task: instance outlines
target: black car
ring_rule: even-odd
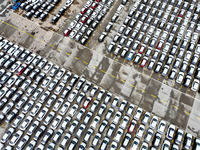
[[[29,19],[33,16],[35,12],[33,10],[29,12],[26,14],[26,17]]]
[[[82,41],[80,41],[82,45],[86,45],[84,44],[87,42],[88,38],[89,37],[85,36],[80,40]]]
[[[20,6],[21,9],[25,9],[25,7],[30,3],[26,2],[24,4],[23,2]]]
[[[55,6],[55,5],[52,4],[48,6],[46,10],[47,12],[51,12]]]
[[[45,10],[49,5],[49,3],[44,3],[41,7],[42,10]]]
[[[23,61],[27,58],[30,53],[31,52],[27,50],[21,54],[20,59],[20,60],[24,60]]]
[[[33,10],[36,11],[38,10],[41,5],[40,4],[39,2],[37,5],[33,6]]]
[[[34,15],[35,18],[37,18],[42,14],[42,10],[38,10],[40,11],[36,11]]]
[[[62,7],[59,11],[58,13],[59,15],[63,15],[65,12],[67,8],[66,7]]]
[[[45,20],[48,14],[47,12],[43,12],[40,16],[40,20]]]
[[[0,124],[4,119],[5,117],[2,113],[0,116]]]
[[[53,4],[56,5],[61,1],[59,0],[53,0]]]
[[[60,15],[57,14],[57,15],[53,17],[51,22],[54,24],[59,20],[60,16]]]
[[[28,12],[33,8],[33,4],[30,4],[25,7],[25,11]]]
[[[9,100],[5,98],[1,100],[0,103],[0,110],[4,108],[5,105],[8,101]]]

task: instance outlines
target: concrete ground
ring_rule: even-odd
[[[170,85],[171,81],[169,81],[156,74],[149,75],[148,70],[143,70],[130,62],[124,62],[119,58],[112,56],[105,51],[106,44],[107,42],[100,44],[95,42],[101,32],[97,31],[98,35],[93,35],[94,37],[90,42],[87,47],[83,46],[69,38],[62,35],[51,30],[46,30],[39,25],[15,13],[10,10],[6,10],[0,17],[0,34],[12,41],[42,56],[47,58],[53,62],[82,76],[107,90],[116,94],[154,114],[172,123],[194,135],[200,137],[200,109],[199,111],[200,103],[200,96],[198,93],[184,92],[180,87],[172,86]],[[0,11],[5,8],[6,4],[3,3]],[[3,129],[6,129],[6,125],[2,125]],[[104,22],[107,22],[105,18]]]

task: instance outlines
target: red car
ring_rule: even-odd
[[[87,11],[87,9],[89,8],[85,7],[81,9],[80,13],[83,14]]]
[[[84,16],[81,18],[81,22],[84,23],[87,21],[88,17],[89,16]]]
[[[16,75],[21,75],[27,67],[29,65],[23,64],[18,68],[18,69],[16,73],[18,74]]]
[[[98,5],[98,3],[94,2],[91,6],[92,9],[95,9]]]
[[[163,42],[161,41],[160,41],[157,46],[156,48],[160,50],[161,50],[163,46]]]
[[[180,9],[179,16],[179,17],[183,17],[185,12],[186,11],[182,9],[181,11]]]
[[[63,36],[68,36],[70,34],[71,30],[72,29],[66,29],[63,34],[65,35]]]
[[[86,109],[88,107],[92,100],[92,97],[87,97],[82,106],[82,107]]]
[[[143,52],[144,52],[146,48],[143,46],[141,46],[138,52],[138,53],[143,54]]]
[[[128,131],[129,133],[133,133],[134,130],[136,126],[137,122],[138,121],[132,120],[129,126]]]
[[[97,0],[95,1],[100,2],[102,0]]]
[[[146,65],[148,58],[144,57],[141,62],[140,65],[142,67],[144,67]]]

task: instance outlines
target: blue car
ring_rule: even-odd
[[[133,50],[131,50],[127,57],[127,60],[132,60],[134,55],[135,55],[135,51]]]
[[[15,3],[12,7],[13,10],[17,10],[21,4],[22,3],[16,2],[18,3]]]

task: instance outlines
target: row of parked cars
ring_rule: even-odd
[[[60,0],[50,0],[34,1],[30,1],[26,0],[25,2],[21,3],[20,8],[25,11],[27,12],[26,15],[26,17],[30,19],[34,16],[35,18],[39,18],[42,21],[44,21],[48,16],[60,2]],[[61,8],[56,16],[52,18],[52,23],[56,23],[61,16],[63,15],[66,10],[69,4],[70,6],[72,2],[72,0],[68,0],[65,6]]]
[[[57,23],[59,19],[60,19],[63,14],[64,16],[65,11],[66,13],[67,8],[69,8],[74,1],[75,0],[67,0],[66,3],[66,5],[61,8],[58,12],[58,13],[53,16],[51,23],[55,24],[56,23]]]
[[[64,32],[64,36],[68,36],[68,34],[70,38],[74,38],[76,42],[80,41],[81,44],[85,45],[89,38],[97,27],[103,18],[107,13],[112,5],[114,1],[115,0],[98,0],[94,1],[92,0],[88,0],[85,6],[81,9],[79,14],[76,15],[75,19],[71,22],[69,26]]]
[[[127,60],[132,60],[136,64],[140,62],[140,66],[143,67],[147,66],[148,69],[154,69],[154,72],[159,73],[166,77],[170,79],[175,79],[178,84],[182,84],[187,87],[191,87],[191,91],[198,91],[199,87],[199,75],[200,73],[198,59],[199,61],[199,39],[200,25],[198,17],[200,10],[200,5],[197,1],[185,2],[181,1],[177,2],[176,1],[164,2],[152,0],[148,2],[144,0],[145,1],[137,1],[129,12],[125,18],[123,23],[114,37],[112,41],[107,48],[107,52],[112,52],[116,55],[120,54],[121,57],[126,57]]]
[[[103,33],[99,36],[98,40],[99,42],[103,42],[106,37],[111,30],[111,29],[113,25],[117,20],[119,16],[123,10],[124,9],[124,5],[126,5],[128,1],[129,0],[122,0],[122,2],[118,7],[116,10],[116,11],[113,15],[111,19],[111,22],[108,23],[105,29],[105,32],[101,32]]]
[[[0,71],[0,97],[1,95],[0,108],[2,113],[0,116],[0,121],[9,123],[8,128],[3,135],[1,139],[0,148],[11,149],[35,149],[39,150],[46,149],[50,150],[55,148],[61,150],[66,148],[70,150],[75,149],[94,149],[98,147],[103,150],[108,149],[114,150],[118,148],[123,149],[127,149],[130,145],[132,150],[141,147],[140,149],[156,149],[159,147],[164,150],[172,148],[177,149],[183,147],[187,149],[192,148],[199,149],[200,144],[199,139],[195,138],[191,135],[142,109],[127,101],[116,96],[81,77],[56,65],[42,57],[31,52],[1,37],[0,42],[4,41],[4,45],[1,45],[0,60],[6,56],[7,59],[1,62],[2,69]]]

